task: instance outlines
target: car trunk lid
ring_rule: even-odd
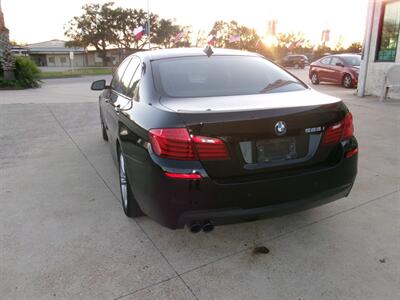
[[[339,99],[321,94],[311,90],[306,91],[256,95],[178,99],[162,99],[161,104],[177,112],[185,123],[190,133],[194,135],[218,138],[226,142],[230,155],[230,159],[221,161],[201,161],[204,167],[211,178],[225,178],[265,173],[307,165],[313,165],[324,160],[329,153],[318,150],[324,128],[344,117],[345,107]],[[284,127],[284,132],[279,132],[279,126]]]

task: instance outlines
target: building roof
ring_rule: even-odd
[[[36,54],[63,53],[67,53],[72,52],[79,53],[84,52],[84,48],[76,47],[74,47],[70,48],[65,46],[66,41],[55,39],[52,40],[43,42],[41,42],[27,45],[27,49],[28,48],[30,53]]]

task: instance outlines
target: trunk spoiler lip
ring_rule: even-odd
[[[166,110],[180,114],[204,114],[231,113],[260,111],[272,110],[289,108],[312,107],[337,103],[342,101],[342,99],[321,93],[312,89],[309,89],[301,91],[294,91],[278,93],[245,95],[241,95],[218,97],[175,98],[171,98],[163,96],[159,98],[160,105]],[[245,98],[254,98],[256,105],[240,104],[237,107],[229,108],[229,102],[225,99],[234,100]],[[195,105],[196,102],[202,108],[196,109],[192,109]],[[224,101],[217,105],[215,109],[215,101]],[[270,101],[266,104],[265,97],[267,97]],[[278,103],[276,102],[280,100],[284,100],[286,102]],[[298,99],[303,97],[309,100],[309,102],[306,100]]]

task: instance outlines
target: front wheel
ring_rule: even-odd
[[[345,74],[343,78],[343,86],[346,88],[352,88],[353,86],[353,84],[351,75],[347,74]]]
[[[132,218],[142,216],[144,215],[136,201],[132,192],[127,174],[126,170],[126,166],[125,159],[122,153],[122,151],[118,151],[119,157],[119,177],[121,196],[121,200],[124,212],[126,216]]]

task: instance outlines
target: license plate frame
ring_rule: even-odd
[[[256,141],[256,161],[259,163],[265,163],[277,161],[282,161],[296,159],[298,155],[296,149],[296,140],[293,136],[288,138],[284,138],[265,140]]]

